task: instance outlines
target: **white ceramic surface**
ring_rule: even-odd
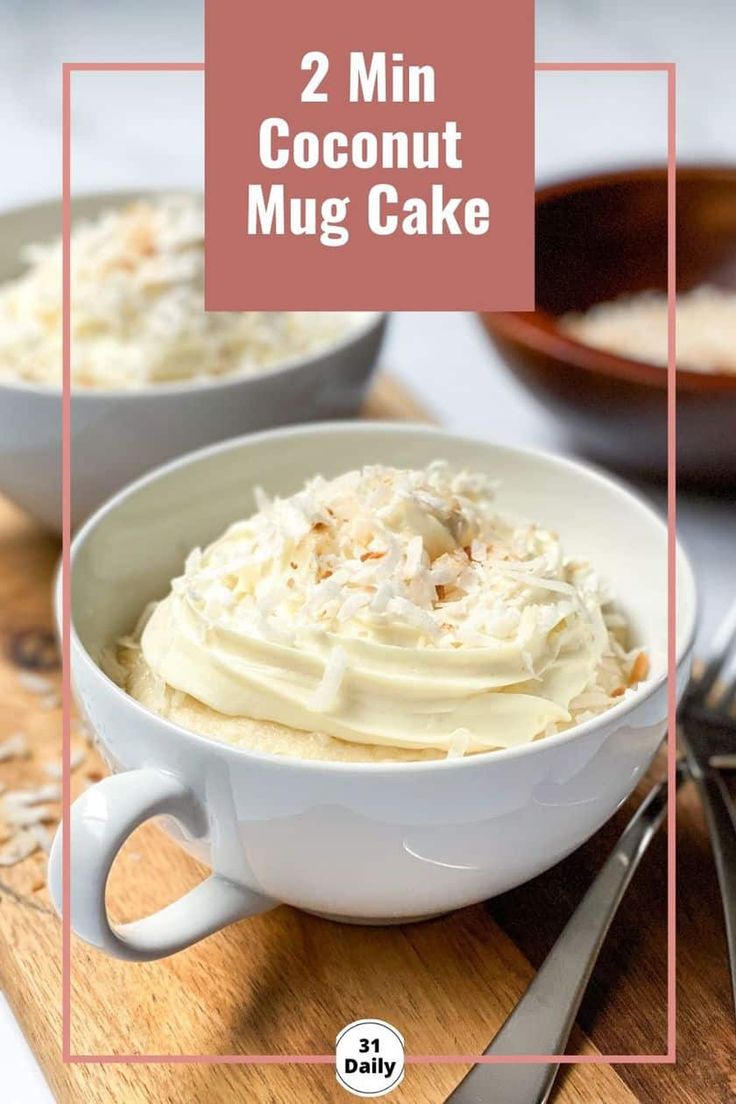
[[[126,390],[74,391],[71,404],[72,522],[74,528],[114,492],[145,472],[183,453],[240,434],[273,426],[354,415],[359,408],[383,338],[387,315],[370,312],[341,340],[314,353],[285,361],[278,369],[258,375],[152,386],[136,393]],[[49,528],[59,530],[61,522],[61,390],[0,380],[0,490]],[[60,204],[53,201],[0,214],[0,282],[19,272],[19,251],[25,243],[52,239],[60,230]],[[135,198],[139,192],[93,194],[73,200],[73,219],[86,218]]]
[[[559,529],[570,552],[590,558],[613,587],[640,643],[660,658],[666,647],[666,531],[659,517],[620,484],[572,461],[454,436],[429,428],[358,422],[281,430],[232,441],[174,462],[123,492],[91,519],[77,537],[72,550],[72,671],[78,699],[115,774],[90,789],[74,804],[72,818],[72,926],[83,939],[123,958],[148,959],[171,953],[235,919],[284,902],[339,919],[380,923],[429,916],[493,896],[531,878],[564,857],[599,828],[636,784],[666,732],[666,678],[659,676],[604,715],[574,729],[528,746],[469,758],[409,764],[339,764],[259,755],[201,738],[150,713],[111,682],[96,663],[101,651],[132,625],[146,602],[164,594],[190,548],[213,539],[229,522],[253,509],[253,484],[279,494],[294,492],[311,473],[330,475],[369,461],[419,467],[436,458],[487,470],[502,481],[497,504]],[[185,848],[211,866],[216,873],[191,894],[156,916],[115,929],[106,916],[103,885],[115,854],[128,834],[146,818],[164,813],[166,827]],[[695,594],[691,569],[679,554],[678,684],[681,689],[688,674],[695,618]],[[58,834],[50,861],[50,887],[58,908],[61,897],[61,838]]]

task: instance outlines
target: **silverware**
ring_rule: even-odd
[[[612,852],[570,919],[527,990],[486,1051],[484,1055],[552,1055],[564,1052],[580,1003],[613,918],[644,853],[664,819],[667,805],[667,785],[663,782],[654,786],[632,817]],[[548,1099],[560,1064],[509,1064],[476,1064],[448,1099],[446,1104],[544,1104]]]
[[[736,810],[719,770],[736,763],[736,727],[732,714],[736,693],[736,673],[730,680],[720,681],[728,672],[731,659],[736,655],[736,603],[731,609],[716,636],[712,651],[705,665],[702,676],[690,683],[681,707],[680,739],[690,774],[699,791],[711,840],[722,899],[730,967],[733,1003],[736,1010]]]

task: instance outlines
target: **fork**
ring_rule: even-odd
[[[729,682],[727,678],[731,660],[736,656],[736,605],[734,603],[717,633],[712,650],[700,678],[692,680],[683,699],[680,711],[681,726],[680,738],[690,774],[698,789],[711,840],[722,899],[731,976],[732,998],[736,1010],[736,809],[718,768],[736,762],[736,726],[731,712],[736,698],[736,672]]]
[[[635,812],[610,855],[570,919],[530,985],[484,1054],[491,1055],[563,1054],[580,1004],[610,925],[642,857],[665,817],[667,805],[667,783],[659,782],[650,792]],[[545,1063],[481,1064],[474,1066],[447,1099],[446,1104],[546,1104],[560,1068],[558,1062]],[[683,774],[678,770],[677,783]]]

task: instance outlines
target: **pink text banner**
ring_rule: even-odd
[[[345,4],[343,0],[310,0],[310,4],[276,2],[255,7],[238,0],[207,0],[206,11],[205,82],[206,116],[206,307],[210,310],[470,309],[531,310],[534,298],[534,85],[533,0],[460,0],[452,6],[432,0],[374,0],[369,4]]]

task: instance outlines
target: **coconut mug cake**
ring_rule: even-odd
[[[667,531],[660,517],[618,482],[575,461],[444,433],[431,427],[362,422],[290,428],[241,438],[183,457],[132,485],[99,510],[71,543],[71,667],[76,696],[112,773],[76,799],[66,825],[72,839],[71,919],[77,935],[118,958],[145,960],[173,953],[233,922],[283,903],[344,922],[393,923],[432,916],[503,893],[561,860],[602,825],[641,779],[667,729]],[[107,876],[124,841],[149,817],[212,872],[195,889],[152,916],[117,926],[107,913]],[[678,551],[677,681],[685,686],[692,650],[696,599],[690,567]],[[50,858],[50,889],[58,908],[62,899],[62,844],[58,834]]]
[[[186,729],[248,750],[298,758],[358,762],[423,760],[469,755],[532,743],[595,716],[625,697],[647,675],[648,657],[629,643],[626,621],[613,607],[590,564],[567,556],[559,536],[536,523],[499,513],[494,505],[494,483],[487,475],[436,461],[420,471],[370,465],[328,480],[317,476],[291,497],[272,499],[259,490],[257,513],[233,524],[204,550],[193,549],[166,597],[145,611],[136,629],[107,661],[110,672],[142,705]]]

